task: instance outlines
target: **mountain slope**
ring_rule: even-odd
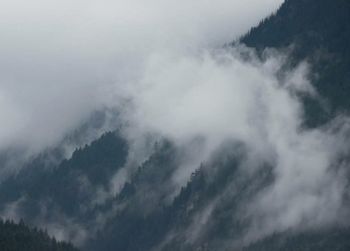
[[[244,199],[248,199],[255,191],[263,188],[268,182],[271,177],[268,166],[262,173],[257,174],[259,178],[248,177],[242,178],[235,168],[240,160],[237,156],[224,165],[214,162],[199,168],[193,178],[170,205],[164,206],[159,210],[148,216],[136,212],[126,215],[122,213],[111,221],[109,230],[100,234],[102,243],[109,243],[104,250],[112,250],[108,247],[116,246],[123,250],[151,250],[152,246],[159,250],[232,250],[232,243],[239,238],[244,230],[246,222],[240,220],[237,214]],[[350,108],[350,100],[348,96],[350,92],[350,2],[345,0],[287,0],[275,14],[265,20],[257,27],[253,29],[240,40],[249,47],[255,48],[261,53],[268,48],[290,51],[290,64],[295,65],[305,60],[311,64],[311,80],[323,100],[305,98],[306,112],[306,119],[312,124],[324,123],[340,112],[348,112]],[[331,247],[346,251],[350,244],[349,237],[349,229],[314,229],[314,231],[307,231],[298,233],[284,232],[260,241],[244,248],[248,250],[327,250]],[[218,167],[216,175],[208,171],[215,167]],[[226,192],[234,188],[238,190],[238,194]],[[137,186],[131,183],[132,191],[137,191]],[[129,222],[133,223],[126,228],[122,227]],[[228,179],[227,183],[219,177],[224,177]],[[131,236],[129,242],[123,236]],[[124,232],[120,236],[116,233]]]
[[[56,239],[49,237],[46,232],[36,229],[31,229],[25,225],[22,220],[18,225],[9,221],[5,221],[0,220],[0,249],[3,251],[24,251],[22,250],[31,251],[79,251],[70,244],[56,241]]]
[[[259,241],[244,249],[244,251],[269,251],[273,250],[284,251],[327,251],[331,250],[344,251],[350,250],[350,229],[346,228],[339,228],[341,229],[336,229],[324,231],[297,233],[292,233],[292,232],[280,234],[276,234],[269,237],[263,240]]]
[[[73,239],[84,237],[83,231],[89,228],[89,224],[95,220],[91,215],[94,208],[99,203],[98,198],[103,196],[104,191],[108,191],[110,178],[125,164],[128,149],[125,141],[116,133],[109,132],[104,134],[101,138],[75,151],[70,159],[65,160],[56,166],[47,167],[45,158],[39,156],[30,162],[17,173],[0,184],[0,211],[3,217],[9,217],[22,218],[32,225],[52,225],[54,230],[58,228],[64,231],[68,238]],[[47,231],[51,232],[49,226]]]
[[[85,230],[88,234],[82,245],[82,249],[108,251],[116,250],[129,251],[161,250],[166,251],[218,250],[273,251],[278,250],[293,251],[348,250],[350,243],[350,232],[348,228],[331,229],[316,229],[298,232],[289,231],[278,233],[243,247],[240,241],[249,224],[249,220],[244,218],[244,205],[259,191],[263,190],[274,178],[273,168],[263,162],[257,172],[242,172],[239,167],[245,156],[245,148],[239,144],[230,142],[216,153],[211,160],[198,166],[188,182],[181,187],[177,187],[172,180],[181,164],[180,160],[184,152],[171,142],[166,140],[161,140],[154,145],[149,144],[152,154],[145,161],[128,173],[128,180],[120,186],[120,190],[110,191],[110,182],[120,170],[125,171],[129,150],[126,141],[117,133],[110,132],[88,145],[75,151],[72,157],[51,168],[47,168],[42,164],[46,160],[38,158],[26,168],[0,185],[0,193],[1,211],[6,212],[9,208],[34,224],[38,222],[55,223],[67,220],[66,231],[73,225],[79,226],[75,231],[77,235]],[[350,2],[346,0],[287,0],[275,14],[265,20],[240,40],[248,46],[255,48],[261,53],[267,48],[284,49],[289,48],[292,66],[306,59],[312,65],[312,80],[317,90],[327,101],[326,106],[322,101],[305,99],[308,120],[326,121],[339,112],[347,112],[350,108],[350,100],[347,96],[350,92],[350,54],[349,50],[350,38]]]
[[[348,112],[350,108],[350,100],[348,97],[350,90],[350,2],[346,0],[286,0],[277,13],[264,20],[241,39],[241,42],[260,51],[269,48],[281,49],[292,48],[291,57],[293,65],[306,59],[311,64],[312,72],[311,78],[313,83],[320,95],[326,99],[326,108],[322,107],[327,117],[332,117],[337,112]],[[316,112],[322,111],[312,109],[307,116],[315,116]]]

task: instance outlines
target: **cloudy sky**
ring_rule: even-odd
[[[264,161],[276,166],[276,182],[253,201],[247,213],[252,215],[254,222],[252,236],[263,231],[274,232],[305,224],[304,219],[311,225],[334,223],[342,211],[342,195],[346,186],[337,173],[327,171],[345,150],[346,145],[342,139],[346,130],[343,118],[327,127],[310,130],[302,129],[303,111],[300,102],[295,94],[299,92],[309,95],[317,95],[308,81],[309,66],[304,63],[285,72],[282,79],[276,76],[288,56],[277,52],[270,52],[264,62],[255,57],[252,50],[239,46],[229,49],[222,49],[223,45],[238,38],[265,17],[277,9],[283,0],[149,0],[102,0],[98,1],[46,0],[25,1],[21,0],[2,0],[0,4],[0,105],[1,123],[0,132],[0,151],[10,147],[22,147],[34,154],[59,142],[67,133],[76,128],[95,111],[113,107],[118,110],[121,121],[130,126],[125,131],[126,137],[154,134],[171,139],[181,147],[199,137],[203,139],[203,145],[177,171],[173,181],[181,187],[201,161],[206,161],[225,140],[243,142],[250,151],[251,165],[257,166]],[[239,54],[243,51],[251,54],[251,61],[243,60]],[[335,133],[332,129],[335,124],[340,129]]]
[[[236,0],[219,0],[214,2],[206,0],[187,1],[159,0],[143,1],[139,0],[121,1],[123,0],[81,1],[36,0],[31,2],[20,0],[5,0],[0,2],[0,13],[1,17],[0,28],[1,37],[0,48],[0,112],[2,120],[0,131],[0,150],[12,145],[28,146],[34,151],[38,151],[58,141],[68,131],[74,129],[95,110],[111,104],[108,95],[115,86],[136,81],[141,77],[150,57],[156,54],[174,54],[192,52],[200,49],[218,47],[238,37],[279,6],[282,0],[249,0],[244,2]]]

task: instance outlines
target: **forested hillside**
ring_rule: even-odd
[[[20,221],[18,225],[8,220],[6,221],[0,220],[0,249],[3,251],[61,251],[79,251],[70,244],[66,243],[57,241],[55,238],[49,237],[47,233],[41,230],[35,229],[37,228],[32,229],[25,225],[23,221]]]
[[[296,64],[304,60],[310,63],[312,67],[310,77],[319,94],[324,98],[321,105],[317,108],[315,104],[307,104],[312,106],[307,116],[312,117],[317,117],[321,112],[326,113],[316,119],[323,119],[333,117],[340,112],[348,112],[350,108],[350,100],[348,96],[350,92],[350,51],[349,47],[350,41],[350,2],[346,0],[286,0],[277,13],[263,20],[260,25],[254,28],[246,35],[241,40],[241,42],[262,52],[265,48],[272,48],[281,50],[289,50],[291,54],[289,59],[292,64]]]
[[[57,227],[66,233],[65,238],[79,245],[80,250],[93,251],[221,251],[229,250],[260,251],[303,251],[350,250],[350,229],[345,225],[296,229],[283,228],[275,233],[267,232],[266,236],[246,241],[245,237],[253,221],[246,215],[247,205],[260,191],[264,192],[275,180],[279,174],[274,167],[279,164],[264,158],[256,164],[248,154],[247,145],[241,142],[228,139],[215,150],[206,161],[194,161],[184,167],[183,164],[195,146],[205,141],[198,137],[182,148],[172,140],[160,137],[155,141],[146,142],[144,147],[149,154],[143,159],[132,162],[129,158],[133,154],[131,146],[120,130],[105,133],[92,143],[76,149],[70,158],[48,166],[46,160],[55,155],[55,151],[48,151],[32,159],[19,171],[0,183],[0,211],[4,216],[22,218],[32,226],[44,224]],[[305,105],[305,120],[313,127],[324,124],[337,115],[350,112],[350,0],[286,0],[278,11],[263,21],[241,38],[240,42],[256,50],[261,58],[266,48],[289,52],[288,66],[294,66],[306,60],[311,66],[309,77],[320,97],[302,97]],[[23,222],[19,224],[0,221],[0,251],[34,250],[39,251],[70,251],[77,250],[69,244],[58,242],[40,230],[28,228]],[[174,180],[181,175],[188,175],[189,179],[182,183]],[[349,189],[348,173],[344,172],[342,176]],[[301,148],[300,155],[308,155],[308,149]],[[312,200],[320,193],[319,189],[314,189]],[[190,168],[195,171],[183,174],[183,168]],[[346,157],[336,161],[346,166]],[[344,199],[348,203],[349,198],[344,195]],[[274,158],[274,152],[267,157]],[[294,140],[288,147],[293,148]],[[286,156],[292,159],[296,156]]]

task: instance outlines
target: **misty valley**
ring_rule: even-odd
[[[1,22],[0,63],[0,113],[2,117],[0,129],[0,251],[279,251],[350,251],[350,1],[346,0],[205,0],[151,1],[147,3],[137,0],[95,1],[39,0],[29,3],[22,0],[0,1]]]

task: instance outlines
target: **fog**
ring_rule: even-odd
[[[0,129],[0,150],[15,147],[23,148],[34,154],[61,141],[68,133],[77,128],[95,112],[107,109],[116,109],[120,121],[114,126],[127,125],[123,130],[124,135],[133,145],[134,152],[141,152],[136,145],[150,135],[170,139],[179,147],[185,147],[199,137],[202,143],[195,149],[189,150],[188,156],[172,178],[172,182],[179,188],[187,182],[191,174],[201,163],[209,160],[213,152],[228,140],[242,143],[248,148],[248,168],[259,169],[262,163],[274,165],[275,183],[256,195],[247,206],[246,214],[241,216],[251,218],[252,226],[246,238],[250,240],[278,231],[283,231],[293,228],[334,224],[343,217],[346,182],[343,178],[343,163],[338,162],[347,151],[347,118],[340,118],[321,128],[309,129],[303,127],[304,116],[299,94],[317,96],[317,92],[308,81],[309,67],[305,62],[293,69],[286,70],[282,68],[289,55],[271,50],[265,52],[264,59],[259,59],[253,50],[240,45],[223,49],[223,45],[237,39],[263,18],[275,11],[282,0],[219,0],[214,3],[206,0],[188,1],[166,1],[154,0],[146,2],[138,0],[122,1],[73,1],[37,0],[33,2],[14,0],[0,2],[0,37],[0,111],[2,122]],[[124,183],[126,174],[114,179]],[[329,169],[334,166],[338,167],[333,171]]]
[[[266,51],[263,60],[259,59],[252,50],[241,46],[235,48],[200,52],[192,54],[165,54],[152,56],[142,79],[117,91],[118,100],[126,100],[127,106],[119,116],[128,123],[126,134],[133,139],[155,134],[173,141],[181,148],[186,149],[186,157],[172,178],[173,184],[180,188],[188,182],[191,174],[204,162],[209,162],[215,151],[228,141],[242,143],[247,150],[246,160],[241,164],[247,173],[259,170],[267,165],[273,167],[274,182],[262,191],[257,192],[246,205],[242,205],[243,212],[240,217],[250,219],[251,225],[244,240],[249,242],[273,233],[286,231],[292,229],[311,229],[317,227],[326,227],[346,221],[346,211],[347,181],[345,177],[347,163],[345,157],[348,152],[349,128],[348,118],[340,117],[319,128],[308,128],[304,126],[304,112],[300,94],[318,98],[317,92],[308,80],[309,66],[305,63],[286,71],[283,66],[288,62],[288,55],[274,51]],[[193,144],[198,138],[200,143]]]
[[[111,105],[108,95],[115,85],[122,85],[127,81],[136,80],[143,71],[145,61],[154,53],[171,52],[219,46],[236,38],[245,32],[262,18],[279,6],[281,0],[249,1],[235,1],[221,0],[214,3],[205,0],[195,1],[164,1],[154,0],[146,3],[138,0],[128,1],[78,1],[36,0],[30,3],[22,0],[7,1],[0,2],[0,14],[2,18],[0,25],[1,38],[0,49],[0,109],[2,120],[0,132],[0,149],[16,146],[27,148],[35,152],[57,143],[66,133],[74,129],[94,111]]]

